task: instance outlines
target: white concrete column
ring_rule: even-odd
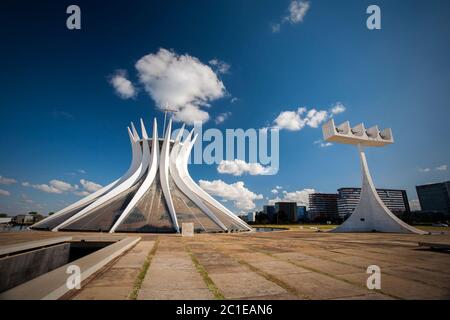
[[[331,232],[381,232],[404,233],[426,234],[428,233],[411,226],[401,220],[390,211],[380,198],[375,187],[369,170],[364,148],[361,144],[357,144],[358,151],[361,165],[362,183],[359,203],[350,217],[341,225]]]

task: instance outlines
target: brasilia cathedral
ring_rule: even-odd
[[[156,233],[179,233],[183,223],[194,223],[194,232],[232,232],[249,231],[253,229],[197,185],[188,173],[188,159],[197,136],[193,136],[193,129],[183,142],[181,138],[184,126],[175,139],[171,140],[171,131],[172,123],[170,119],[163,138],[158,138],[157,122],[154,118],[152,138],[148,137],[146,129],[141,118],[142,138],[140,138],[133,124],[128,129],[132,150],[132,159],[130,167],[122,177],[88,196],[35,224],[30,228],[39,230],[68,231],[127,232]]]

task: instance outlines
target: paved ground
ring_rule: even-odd
[[[97,275],[93,280],[83,286],[83,289],[72,299],[79,300],[86,300],[107,299],[120,300],[129,299],[134,287],[135,282],[147,257],[149,252],[154,245],[155,241],[140,241],[137,245],[122,256],[110,267]]]
[[[263,299],[450,299],[450,254],[431,251],[418,247],[418,242],[450,243],[450,235],[431,235],[427,236],[382,234],[336,234],[298,230],[266,233],[197,235],[191,238],[184,238],[174,235],[142,235],[142,241],[106,269],[98,273],[73,299],[126,299],[130,298],[145,299]],[[69,233],[34,232],[27,235],[0,234],[0,245],[44,237],[62,236]],[[366,270],[369,265],[378,265],[381,269],[381,290],[368,290],[366,286],[367,275]]]

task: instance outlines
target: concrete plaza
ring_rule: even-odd
[[[450,254],[443,252],[432,251],[418,246],[418,242],[450,243],[449,234],[412,235],[371,233],[359,234],[339,234],[294,228],[294,230],[260,233],[220,234],[200,234],[190,238],[177,235],[141,234],[142,240],[134,247],[89,279],[76,294],[66,298],[75,299],[260,299],[450,299]],[[0,234],[0,246],[8,244],[66,235],[98,238],[98,234],[84,233],[21,232]],[[381,267],[381,290],[368,290],[365,282],[369,276],[366,271],[371,264]],[[123,238],[123,234],[103,234],[104,239]]]

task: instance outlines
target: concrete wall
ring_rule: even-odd
[[[63,243],[57,245],[32,251],[10,256],[7,256],[0,259],[0,293],[18,285],[66,264],[69,261],[70,243]]]

